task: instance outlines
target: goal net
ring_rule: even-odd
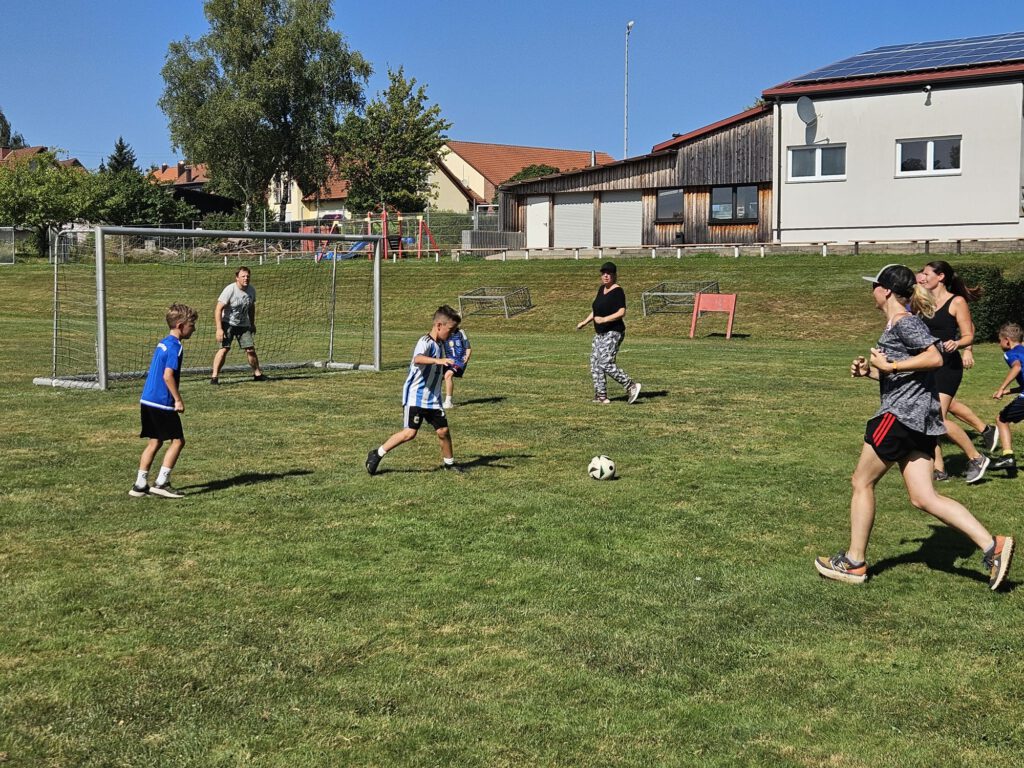
[[[183,375],[209,375],[217,345],[213,310],[224,287],[234,282],[236,269],[248,266],[256,293],[256,350],[263,370],[299,369],[339,369],[380,370],[380,238],[346,235],[98,227],[91,231],[62,233],[54,249],[52,369],[49,376],[33,379],[39,385],[102,389],[145,377],[156,343],[168,333],[163,316],[172,303],[188,304],[199,311],[198,328],[185,347]],[[223,378],[251,373],[244,353],[235,346],[221,372]],[[375,248],[349,251],[356,241],[372,240]]]

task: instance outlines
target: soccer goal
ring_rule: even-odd
[[[145,378],[155,344],[168,333],[163,318],[170,303],[185,303],[199,310],[198,329],[186,344],[183,375],[209,375],[217,345],[213,311],[222,289],[234,281],[237,268],[248,266],[256,293],[256,347],[263,370],[301,369],[381,370],[381,253],[380,236],[170,229],[101,226],[89,231],[61,233],[54,249],[52,355],[50,375],[33,379],[37,385],[104,390],[118,383]],[[372,241],[372,257],[346,258],[345,243]],[[243,352],[234,349],[221,376],[249,369]],[[317,259],[317,255],[331,247],[339,258]]]

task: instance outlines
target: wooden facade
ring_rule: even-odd
[[[771,200],[773,117],[769,108],[733,124],[681,139],[679,144],[649,155],[605,166],[557,175],[515,184],[499,191],[499,219],[501,229],[526,232],[526,202],[528,197],[547,196],[553,205],[559,193],[590,191],[594,193],[594,246],[600,245],[600,217],[601,193],[611,191],[636,191],[641,193],[642,213],[642,246],[667,246],[686,243],[708,244],[769,242],[771,238]],[[758,221],[749,223],[719,224],[711,222],[710,200],[712,186],[758,186]],[[683,217],[681,221],[661,222],[656,217],[658,190],[683,189]]]

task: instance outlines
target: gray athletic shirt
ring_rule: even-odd
[[[892,374],[880,373],[881,406],[874,416],[888,412],[893,414],[906,428],[930,435],[940,435],[945,433],[934,377],[931,371],[899,372]],[[884,331],[876,345],[890,361],[898,362],[913,357],[939,341],[918,316],[905,316]]]
[[[224,288],[218,299],[218,303],[225,304],[224,317],[228,325],[244,328],[250,327],[250,307],[256,303],[256,291],[251,285],[246,287],[244,291],[238,287],[237,283],[233,282]]]

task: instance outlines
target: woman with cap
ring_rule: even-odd
[[[877,308],[886,315],[887,325],[869,359],[857,357],[849,369],[854,378],[869,378],[880,382],[881,407],[867,425],[864,445],[852,481],[850,548],[831,557],[816,557],[815,567],[822,576],[849,583],[863,583],[867,578],[866,550],[875,515],[875,486],[894,464],[898,464],[912,504],[968,536],[983,551],[983,563],[989,571],[989,588],[995,590],[1003,583],[1010,568],[1014,544],[1011,536],[993,536],[960,502],[936,493],[933,478],[933,458],[937,439],[944,431],[940,406],[935,389],[933,372],[943,364],[938,339],[931,334],[921,317],[935,314],[931,294],[916,283],[913,271],[901,265],[887,265],[875,276],[863,278],[872,283],[872,295]]]
[[[616,356],[625,334],[624,318],[626,311],[626,300],[624,290],[616,283],[617,269],[614,263],[606,262],[600,267],[601,281],[589,315],[575,327],[579,330],[593,321],[595,330],[590,361],[591,373],[595,392],[593,402],[599,404],[609,404],[605,378],[609,376],[626,389],[628,404],[635,403],[642,386],[630,378],[616,363]]]
[[[965,482],[972,484],[982,479],[991,460],[979,452],[963,429],[949,418],[948,414],[961,382],[965,365],[960,349],[970,347],[974,340],[974,328],[968,303],[976,294],[967,287],[946,261],[931,261],[921,270],[922,284],[930,293],[936,308],[933,316],[923,318],[930,331],[939,339],[943,362],[935,375],[944,422],[948,436],[965,454],[968,460]],[[937,480],[948,479],[940,450],[937,446],[935,475]],[[996,433],[982,433],[991,441]]]

